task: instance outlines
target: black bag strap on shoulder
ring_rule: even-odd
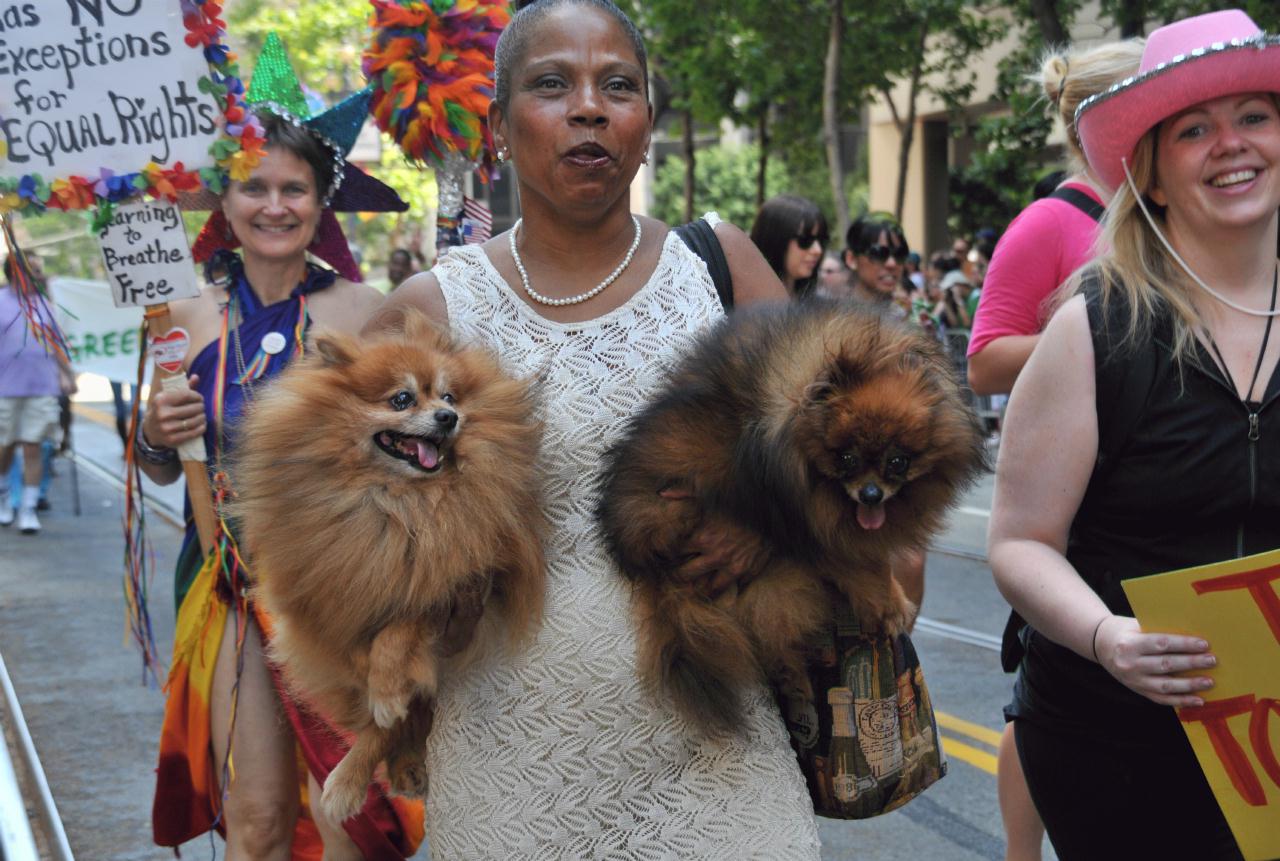
[[[705,219],[700,218],[672,229],[686,245],[705,262],[723,307],[726,312],[732,309],[733,305],[732,279],[721,244],[712,227]]]
[[[1078,189],[1067,187],[1061,187],[1052,192],[1049,197],[1065,201],[1088,215],[1096,222],[1100,222],[1106,209],[1100,203]]]
[[[1130,440],[1146,408],[1156,384],[1159,371],[1158,355],[1169,336],[1164,318],[1150,322],[1150,331],[1132,340],[1126,339],[1128,305],[1120,295],[1114,295],[1105,310],[1102,305],[1099,284],[1087,282],[1084,289],[1089,306],[1090,325],[1094,333],[1096,406],[1098,425],[1098,453],[1090,485],[1096,485],[1105,479]]]

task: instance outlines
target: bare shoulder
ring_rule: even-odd
[[[368,285],[337,278],[332,286],[310,295],[308,305],[308,312],[314,321],[327,329],[344,332],[356,333],[381,302],[382,294]]]
[[[1067,438],[1080,442],[1090,430],[1096,435],[1093,344],[1084,296],[1076,296],[1069,300],[1054,314],[1014,386],[1006,414],[1006,436],[1009,442],[1016,443],[1016,432],[1023,426],[1041,428],[1046,434],[1061,435],[1065,430]],[[1038,445],[1040,453],[1046,450],[1058,451],[1057,446],[1070,440],[1060,440],[1053,446]]]
[[[198,325],[213,318],[226,302],[226,292],[222,288],[213,286],[204,286],[197,296],[168,303],[170,318],[173,325],[188,328]]]
[[[1087,369],[1090,376],[1093,372],[1093,346],[1087,305],[1084,295],[1076,295],[1063,304],[1053,315],[1045,329],[1041,340],[1049,342],[1044,348],[1045,353],[1061,355],[1068,354],[1077,359],[1087,359]]]
[[[738,227],[722,220],[714,229],[725,255],[732,280],[734,302],[735,306],[745,306],[760,302],[786,302],[788,297],[785,288],[748,235]]]
[[[365,333],[378,332],[397,325],[406,310],[416,310],[438,324],[447,327],[449,322],[446,302],[436,276],[430,272],[423,272],[412,276],[384,298],[366,321],[362,330]]]

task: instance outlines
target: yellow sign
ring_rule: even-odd
[[[1178,716],[1246,860],[1255,861],[1280,857],[1280,606],[1280,550],[1241,559],[1124,581],[1124,588],[1143,630],[1194,635],[1206,639],[1219,662],[1212,671],[1197,670],[1194,674],[1211,676],[1216,685],[1204,694],[1204,706],[1178,709]]]

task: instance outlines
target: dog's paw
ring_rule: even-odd
[[[419,751],[415,754],[401,753],[388,762],[388,778],[392,791],[400,795],[421,798],[425,798],[428,790],[428,773],[423,753]]]
[[[370,690],[368,705],[370,712],[376,725],[383,729],[390,729],[400,722],[407,716],[410,699],[410,695],[408,691],[391,694],[376,695]]]
[[[331,822],[340,823],[357,814],[363,805],[367,795],[367,785],[359,780],[352,772],[344,759],[328,776],[324,785],[320,800],[320,804],[323,815]]]

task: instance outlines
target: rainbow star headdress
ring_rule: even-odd
[[[403,212],[409,208],[393,189],[347,161],[368,112],[372,91],[367,88],[351,95],[333,107],[313,115],[304,96],[300,84],[277,33],[268,34],[244,102],[255,110],[274,114],[312,134],[332,155],[334,163],[334,180],[322,198],[324,209],[315,241],[308,250],[348,280],[359,281],[361,276],[334,212]],[[216,195],[207,190],[183,197],[183,208],[195,210],[207,209],[213,211],[193,246],[193,258],[203,263],[219,250],[236,248],[240,243],[230,232]]]

